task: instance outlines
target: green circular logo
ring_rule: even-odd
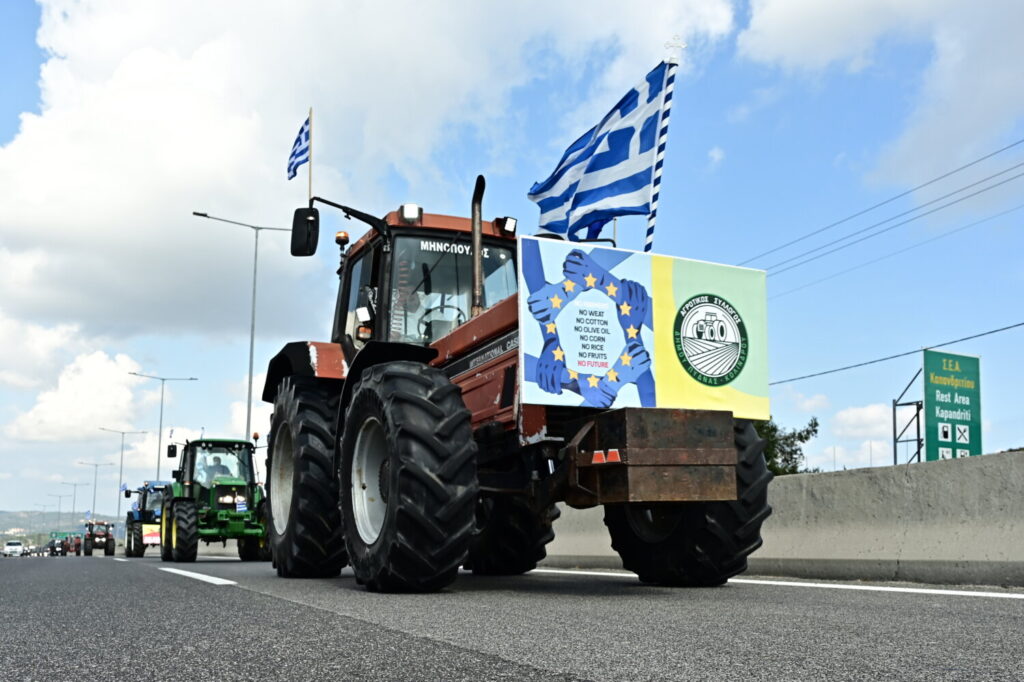
[[[723,386],[734,380],[742,371],[747,359],[749,348],[749,341],[743,320],[736,308],[726,300],[714,294],[700,294],[690,298],[678,310],[674,325],[674,339],[677,356],[687,373],[701,383],[710,386]]]

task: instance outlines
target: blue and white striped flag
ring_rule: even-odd
[[[646,251],[650,249],[667,125],[675,67],[672,63],[662,62],[646,76],[642,82],[628,92],[597,126],[588,131],[568,148],[551,176],[531,188],[528,197],[539,205],[541,213],[539,231],[564,235],[574,241],[580,239],[578,233],[586,227],[588,238],[596,238],[604,225],[614,217],[626,215],[649,215],[651,220]]]
[[[307,118],[300,130],[293,145],[288,161],[288,179],[290,180],[296,176],[298,167],[309,161],[310,155],[310,131],[311,123],[310,118]]]

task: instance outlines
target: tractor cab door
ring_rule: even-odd
[[[339,288],[331,340],[341,345],[349,362],[368,340],[381,338],[377,332],[377,319],[379,315],[379,294],[381,290],[382,257],[380,240],[372,240],[370,244],[346,261]]]

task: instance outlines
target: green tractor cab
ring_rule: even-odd
[[[255,478],[253,464],[254,443],[242,440],[204,439],[186,443],[182,450],[179,466],[173,473],[173,482],[163,488],[162,510],[159,516],[160,528],[161,557],[164,561],[189,562],[196,560],[199,540],[207,543],[237,539],[239,557],[243,560],[270,560],[269,549],[266,540],[265,505],[264,493]],[[168,457],[177,457],[177,447],[173,444],[168,447]]]

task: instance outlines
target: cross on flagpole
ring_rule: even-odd
[[[657,153],[655,162],[649,218],[644,247],[644,252],[650,252],[653,247],[653,237],[656,220],[657,208],[660,192],[661,177],[664,160],[675,75],[679,62],[678,52],[685,48],[686,44],[680,41],[679,36],[675,35],[672,40],[665,43],[665,48],[670,52],[665,61],[667,66],[663,91],[663,104],[658,128]]]

